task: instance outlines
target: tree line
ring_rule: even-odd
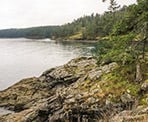
[[[137,0],[138,4],[134,4],[129,6],[123,6],[121,9],[120,6],[114,1],[116,0],[111,0],[110,3],[109,10],[103,14],[102,15],[98,14],[93,14],[89,16],[84,16],[73,21],[73,22],[65,24],[61,26],[50,26],[36,27],[21,29],[12,29],[0,30],[0,37],[7,37],[14,38],[18,37],[37,38],[44,38],[61,39],[65,39],[84,40],[88,39],[90,40],[94,40],[111,35],[121,35],[125,34],[129,32],[137,33],[141,33],[141,29],[144,25],[142,24],[145,23],[147,19],[148,14],[147,11],[147,0]]]

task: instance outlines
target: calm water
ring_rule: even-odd
[[[2,90],[6,88],[19,81],[19,80],[27,77],[38,76],[44,71],[52,67],[58,66],[63,64],[67,62],[71,59],[80,56],[85,55],[89,55],[90,53],[90,49],[93,48],[93,44],[73,42],[60,42],[60,43],[53,40],[45,39],[40,40],[26,39],[22,38],[20,39],[0,39],[0,90]]]

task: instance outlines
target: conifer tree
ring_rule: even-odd
[[[114,12],[120,8],[120,4],[119,6],[115,0],[110,0],[110,5],[108,9],[110,12]]]

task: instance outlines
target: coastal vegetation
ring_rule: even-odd
[[[59,26],[40,27],[23,29],[16,29],[0,30],[0,37],[16,37],[39,38],[47,38],[63,40],[98,40],[95,46],[92,50],[92,57],[82,57],[73,59],[66,64],[46,71],[40,76],[25,79],[3,91],[0,92],[0,106],[8,109],[14,111],[14,113],[0,116],[0,121],[7,121],[12,120],[12,122],[47,122],[97,122],[105,121],[114,122],[147,122],[148,118],[148,35],[148,0],[137,0],[137,4],[132,4],[134,5],[120,7],[114,0],[111,0],[111,4],[108,11],[101,15],[98,14],[89,16],[85,16],[73,21],[74,22]]]

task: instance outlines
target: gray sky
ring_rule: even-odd
[[[30,27],[34,26],[53,25],[60,25],[65,23],[70,22],[75,19],[85,15],[89,15],[92,13],[98,13],[100,14],[107,10],[109,4],[108,2],[104,3],[100,2],[103,0],[0,0],[0,29],[9,28],[15,28]],[[121,5],[128,5],[136,2],[136,0],[115,0]]]

